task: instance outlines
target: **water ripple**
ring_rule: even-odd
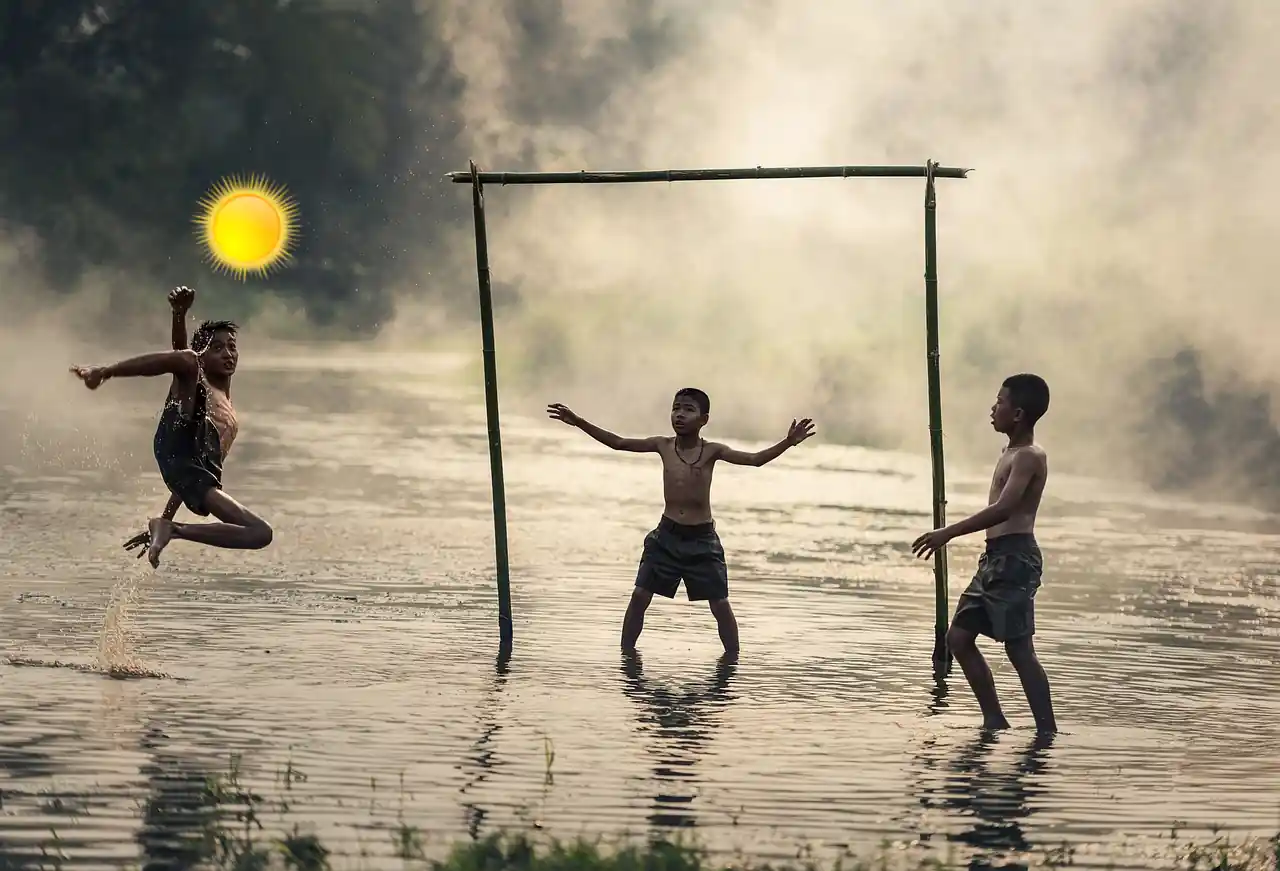
[[[9,664],[0,665],[0,865],[59,849],[79,867],[180,867],[199,852],[233,753],[243,758],[240,784],[287,801],[290,811],[263,820],[280,833],[300,819],[340,853],[387,857],[401,820],[420,826],[431,852],[455,838],[535,824],[556,835],[692,830],[711,847],[787,859],[804,842],[830,853],[896,841],[941,854],[1015,858],[1075,844],[1079,861],[1142,867],[1173,822],[1252,833],[1274,832],[1280,815],[1275,772],[1280,770],[1280,594],[1273,559],[1280,526],[1271,518],[1124,494],[1069,479],[1046,510],[1041,538],[1049,566],[1039,602],[1039,643],[1065,731],[1049,747],[1035,739],[1014,671],[994,647],[987,652],[1015,729],[992,739],[978,733],[976,705],[958,674],[941,683],[931,675],[933,587],[929,567],[913,561],[905,544],[927,525],[927,460],[819,445],[766,469],[717,472],[717,509],[745,651],[737,665],[722,664],[711,614],[686,602],[655,601],[637,661],[620,658],[616,640],[644,534],[657,518],[660,478],[651,459],[612,455],[570,432],[504,408],[517,650],[510,662],[495,662],[496,602],[483,411],[477,397],[434,371],[408,382],[358,367],[324,392],[311,373],[283,368],[243,374],[244,450],[229,463],[227,489],[271,518],[278,532],[272,548],[258,553],[211,552],[176,543],[158,574],[127,559],[118,544],[164,501],[146,455],[148,419],[139,411],[132,452],[102,457],[35,452],[4,459],[0,545],[6,564],[0,630]],[[952,599],[976,560],[978,540],[951,546]],[[978,476],[955,495],[956,513],[982,494]]]

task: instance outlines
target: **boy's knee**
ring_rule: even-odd
[[[261,549],[265,548],[271,544],[273,539],[273,529],[269,524],[262,520],[255,517],[248,525],[250,533],[250,539],[254,549]]]
[[[719,617],[732,615],[732,609],[728,599],[716,599],[709,601],[709,607],[713,615]]]
[[[1022,638],[1014,639],[1005,642],[1006,654],[1015,667],[1021,664],[1028,664],[1035,661],[1035,652],[1031,635]]]
[[[945,638],[948,648],[954,653],[964,653],[976,647],[976,636],[973,632],[953,624],[948,630]]]
[[[648,607],[652,600],[654,594],[650,591],[637,585],[633,590],[630,602],[630,608],[642,611]]]

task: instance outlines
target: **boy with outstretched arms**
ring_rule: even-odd
[[[697,388],[683,388],[676,393],[670,413],[674,437],[624,438],[587,422],[560,403],[548,406],[549,417],[578,428],[612,450],[659,454],[663,464],[665,510],[656,528],[646,536],[635,585],[623,623],[621,645],[624,652],[633,652],[642,629],[646,611],[654,594],[673,599],[682,579],[690,601],[708,601],[727,655],[736,656],[739,649],[738,626],[728,599],[728,578],[723,548],[716,532],[710,504],[710,490],[715,462],[761,467],[814,434],[811,419],[793,421],[786,437],[772,447],[751,454],[703,439],[700,433],[709,420],[709,397]]]
[[[222,490],[222,464],[238,432],[238,423],[230,395],[231,381],[238,363],[237,326],[229,321],[206,321],[194,332],[191,349],[165,351],[144,355],[106,366],[74,366],[70,369],[92,391],[111,378],[171,375],[173,379],[153,442],[157,463],[170,493],[195,514],[216,517],[221,523],[191,524],[171,521],[177,509],[172,497],[164,515],[148,521],[147,554],[152,566],[158,566],[161,552],[175,538],[223,548],[258,549],[268,546],[273,534],[269,525]],[[177,344],[178,309],[195,297],[179,288],[170,296],[174,311],[174,340]]]

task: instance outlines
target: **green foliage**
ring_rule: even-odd
[[[292,267],[262,282],[278,294],[305,298],[309,315],[320,324],[352,311],[351,322],[369,326],[387,314],[384,287],[398,266],[389,242],[392,221],[418,201],[457,210],[451,199],[432,195],[457,134],[451,110],[459,89],[446,48],[439,42],[427,5],[410,0],[184,0],[178,4],[136,0],[40,0],[5,3],[0,12],[0,218],[38,232],[48,281],[69,290],[90,266],[121,269],[175,283],[209,277],[191,220],[201,197],[220,177],[259,174],[285,186],[301,208],[302,232]],[[415,207],[420,226],[393,228],[426,243],[440,215]],[[440,165],[419,165],[427,153]]]

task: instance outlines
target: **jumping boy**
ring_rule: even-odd
[[[92,391],[113,377],[151,377],[168,374],[174,377],[154,438],[154,453],[163,478],[171,493],[194,514],[215,517],[222,522],[202,524],[176,523],[171,520],[177,509],[172,498],[165,515],[149,520],[147,557],[153,566],[158,566],[161,552],[174,538],[230,549],[262,549],[272,542],[272,527],[221,490],[222,465],[238,431],[238,422],[230,397],[230,386],[238,361],[237,326],[229,321],[206,321],[194,332],[191,350],[175,350],[148,354],[105,366],[75,366],[70,369]],[[179,303],[175,303],[175,342]],[[185,301],[186,294],[171,294]]]
[[[736,656],[739,649],[738,626],[728,600],[728,577],[724,554],[711,512],[710,491],[715,462],[761,467],[814,434],[811,419],[793,420],[786,438],[771,447],[752,454],[702,439],[701,431],[708,422],[710,402],[706,393],[696,388],[683,388],[675,394],[670,418],[675,437],[624,438],[587,422],[561,403],[548,406],[549,417],[578,428],[612,450],[640,453],[658,453],[663,464],[665,510],[656,528],[646,535],[635,585],[623,622],[621,645],[624,652],[633,652],[643,627],[645,613],[654,594],[673,599],[682,578],[689,601],[708,601],[727,655]]]
[[[1040,733],[1057,732],[1048,679],[1034,651],[1034,598],[1041,583],[1043,560],[1034,535],[1035,519],[1047,478],[1047,454],[1034,440],[1034,425],[1048,410],[1050,394],[1045,380],[1033,374],[1018,374],[1005,379],[991,410],[991,423],[996,432],[1008,436],[1008,443],[996,465],[989,494],[989,506],[956,524],[921,535],[912,545],[913,554],[926,559],[957,537],[987,529],[986,547],[972,581],[962,594],[945,640],[960,665],[982,710],[985,729],[1002,729],[1010,727],[1000,707],[991,670],[974,642],[980,633],[1004,644],[1009,659],[1017,672]]]

